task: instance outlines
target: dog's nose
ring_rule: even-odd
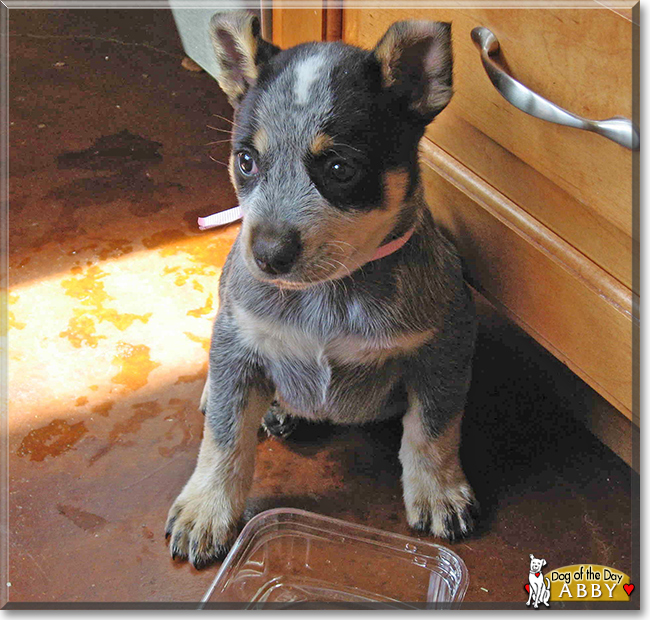
[[[278,230],[267,227],[260,227],[253,232],[252,249],[253,256],[258,267],[263,271],[271,275],[278,275],[287,274],[295,264],[301,251],[300,233],[294,229],[286,229]]]

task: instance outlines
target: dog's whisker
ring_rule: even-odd
[[[345,269],[346,273],[346,275],[350,275],[350,269],[347,265],[343,264],[340,260],[336,260],[334,257],[333,259],[330,255],[330,259],[334,261],[334,263],[338,264],[339,265]]]
[[[233,132],[229,130],[224,129],[212,126],[213,125],[206,125],[207,128],[217,131],[233,135]]]
[[[216,163],[223,165],[224,167],[228,167],[228,164],[227,164],[216,159],[210,155],[208,155],[209,158]]]
[[[213,116],[219,118],[228,122],[235,127],[241,128],[241,126],[236,123],[232,120],[228,118],[217,114],[213,114]]]
[[[344,244],[350,246],[356,253],[357,251],[355,246],[346,242],[338,241],[333,242],[326,242],[322,245],[333,245],[341,254],[345,254],[345,252],[335,244]],[[345,256],[355,264],[355,269],[363,270],[364,264],[362,264],[356,260],[352,260],[352,256]],[[350,274],[352,270],[349,267],[345,266]],[[330,256],[331,259],[334,260],[334,257]]]
[[[347,242],[340,240],[331,240],[333,241],[328,241],[324,243],[324,245],[328,245],[341,246],[347,246],[351,248],[354,252],[358,252],[358,248],[355,246]]]
[[[225,139],[223,140],[213,141],[205,144],[204,146],[209,146],[219,144],[232,142],[231,141],[230,139]]]

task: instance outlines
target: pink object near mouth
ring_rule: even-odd
[[[198,225],[200,230],[206,230],[235,222],[242,219],[242,208],[238,206],[206,217],[198,217]],[[379,247],[368,262],[374,261],[385,257],[395,252],[405,245],[411,237],[415,229],[415,224],[403,235]]]
[[[200,230],[206,230],[235,222],[242,219],[242,214],[241,207],[238,206],[206,217],[198,217],[198,225]]]

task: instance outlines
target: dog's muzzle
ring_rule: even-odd
[[[259,225],[251,231],[251,251],[256,264],[262,271],[270,275],[285,275],[290,272],[300,256],[302,249],[300,234],[296,229],[287,228],[277,229],[268,225]]]

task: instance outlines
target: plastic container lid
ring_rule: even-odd
[[[247,524],[238,538],[202,602],[201,607],[287,608],[296,607],[319,609],[331,607],[342,608],[448,608],[457,606],[463,599],[469,583],[468,571],[462,559],[452,551],[442,546],[300,510],[288,509],[273,509],[260,513]]]

